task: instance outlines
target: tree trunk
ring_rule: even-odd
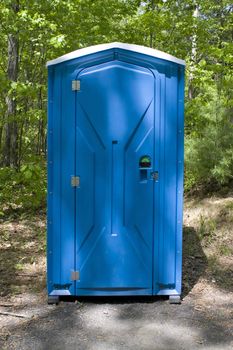
[[[2,138],[3,128],[1,125],[0,130],[0,153],[2,150]]]
[[[37,145],[37,154],[40,155],[41,155],[41,151],[43,150],[43,135],[44,131],[43,122],[43,116],[41,116],[38,122],[38,133],[37,138],[38,136]],[[42,90],[40,87],[38,94],[38,108],[41,112],[43,109],[42,94]]]
[[[194,8],[193,15],[194,24],[193,29],[193,34],[191,38],[191,45],[192,43],[191,52],[190,73],[189,78],[188,93],[189,99],[192,99],[194,94],[192,80],[193,82],[194,71],[196,62],[197,50],[197,26],[196,21],[199,16],[199,11],[198,6],[196,3]]]
[[[9,94],[6,98],[7,111],[6,112],[5,138],[5,146],[3,154],[3,161],[5,166],[11,166],[17,168],[18,166],[18,125],[16,119],[16,101],[15,96]],[[8,59],[7,76],[10,82],[17,81],[18,75],[18,52],[19,48],[18,33],[14,34],[8,34]],[[19,0],[12,2],[11,6],[15,14],[19,11]]]
[[[22,142],[23,137],[24,125],[24,119],[21,123],[19,130],[18,145],[19,152],[18,153],[18,167],[19,169],[21,165],[22,155],[22,146],[23,140]]]
[[[155,44],[155,33],[154,28],[151,27],[150,32],[150,47],[153,48]],[[152,14],[155,9],[155,1],[153,0],[150,1],[151,8]]]

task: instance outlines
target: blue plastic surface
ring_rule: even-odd
[[[71,295],[181,295],[182,227],[183,167],[183,145],[184,67],[176,63],[121,49],[111,49],[61,63],[48,68],[49,83],[48,104],[48,273],[48,293],[56,296],[56,288],[61,293],[68,288]],[[80,187],[71,187],[71,176],[80,176]],[[80,91],[72,91],[72,80],[80,80]],[[139,163],[143,156],[150,160],[150,165]],[[76,270],[76,280],[72,277]]]

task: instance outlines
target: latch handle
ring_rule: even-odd
[[[154,171],[152,172],[151,173],[151,179],[155,181],[156,182],[158,182],[159,174],[159,172],[158,171]]]

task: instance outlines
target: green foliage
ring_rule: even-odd
[[[44,185],[36,187],[34,179],[39,183],[45,178],[43,163],[46,152],[46,116],[47,94],[47,74],[45,65],[47,61],[70,51],[90,45],[114,41],[119,41],[151,46],[187,60],[186,77],[186,129],[185,186],[186,191],[198,185],[214,182],[220,185],[229,183],[233,173],[232,117],[233,105],[233,76],[232,72],[233,60],[232,28],[233,20],[233,9],[232,2],[225,0],[218,2],[214,0],[203,1],[149,0],[144,1],[134,0],[53,0],[20,0],[18,10],[14,11],[15,0],[2,0],[0,4],[0,44],[2,49],[0,55],[0,136],[1,164],[4,165],[4,151],[7,145],[5,128],[8,122],[18,126],[16,131],[18,157],[17,172],[9,168],[0,170],[1,204],[10,207],[15,201],[16,205],[27,206],[31,199],[29,193],[33,198],[35,207],[43,203]],[[18,39],[18,72],[16,81],[10,81],[7,69],[9,59],[8,48],[10,34]],[[12,99],[16,106],[16,112],[7,117],[6,97]],[[24,199],[20,198],[20,190],[24,195]]]
[[[201,184],[214,183],[219,186],[226,185],[232,180],[233,174],[233,122],[232,118],[233,104],[233,79],[232,68],[233,58],[231,50],[232,46],[231,36],[233,19],[233,8],[231,3],[227,1],[218,2],[214,1],[199,3],[199,15],[196,19],[196,25],[195,29],[196,35],[195,50],[195,55],[190,56],[191,60],[188,59],[187,71],[186,102],[186,146],[185,185],[186,191],[193,187],[197,187]]]
[[[221,244],[219,247],[219,252],[221,256],[232,256],[232,254],[233,252],[231,247],[225,244]]]
[[[200,239],[205,241],[206,243],[210,243],[214,236],[216,228],[216,222],[215,220],[211,218],[207,218],[202,215],[200,215],[199,222],[198,235]]]
[[[217,90],[207,84],[205,88],[206,91],[202,91],[199,95],[187,104],[187,117],[194,115],[198,121],[193,127],[191,132],[186,136],[185,144],[186,178],[185,185],[187,189],[199,184],[213,181],[222,184],[227,184],[233,177],[233,126],[229,112],[224,107],[224,96],[219,96]]]
[[[34,161],[26,164],[21,167],[19,173],[14,169],[5,167],[0,169],[0,207],[1,217],[7,214],[13,212],[34,211],[41,208],[44,208],[46,200],[46,172],[45,165],[36,159]]]

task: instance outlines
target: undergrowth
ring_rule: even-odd
[[[46,169],[45,162],[36,160],[23,165],[22,165],[19,171],[9,167],[0,168],[0,218],[23,216],[27,217],[30,213],[32,214],[41,209],[44,210],[46,203]]]

